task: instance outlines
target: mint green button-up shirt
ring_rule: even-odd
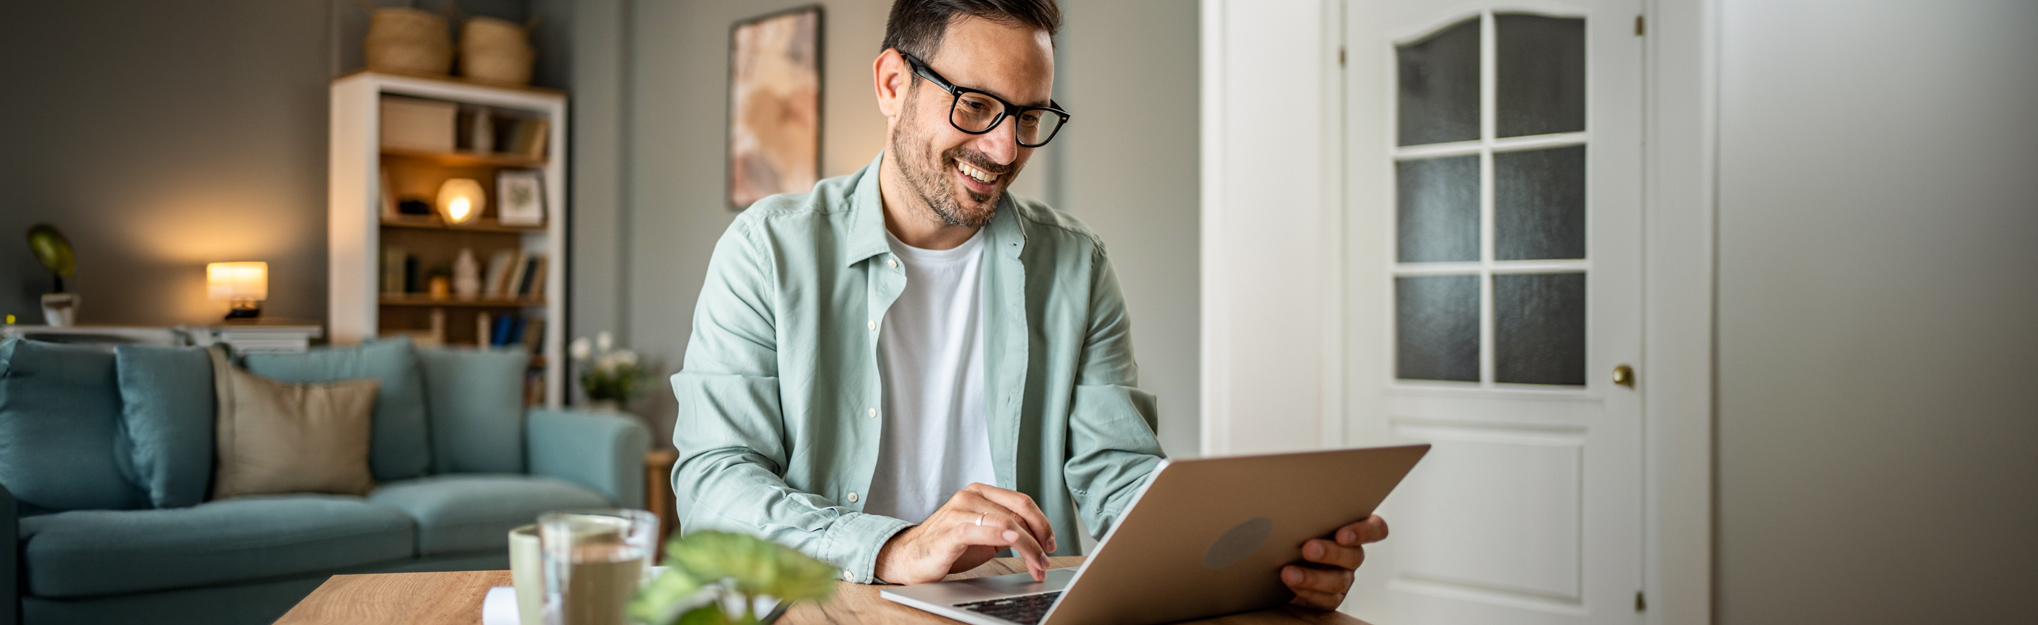
[[[713,251],[682,370],[670,379],[679,405],[673,438],[680,455],[672,476],[682,531],[719,530],[750,533],[788,545],[844,569],[844,579],[869,583],[881,545],[910,523],[860,511],[875,468],[885,422],[876,348],[886,312],[907,282],[887,244],[879,184],[881,157],[852,175],[822,180],[811,193],[767,197],[739,215]],[[1037,502],[1055,528],[1060,556],[1077,553],[1076,514],[1101,537],[1161,459],[1154,396],[1139,390],[1127,310],[1102,241],[1082,223],[1037,201],[1004,194],[986,233],[981,306],[988,428],[998,487],[1025,492]]]

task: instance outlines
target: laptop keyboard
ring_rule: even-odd
[[[956,604],[954,607],[984,614],[1023,625],[1037,625],[1063,591],[1052,592]]]

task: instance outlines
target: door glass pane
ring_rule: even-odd
[[[1479,261],[1479,159],[1474,155],[1404,161],[1397,163],[1397,256],[1400,262]]]
[[[1496,31],[1496,133],[1502,137],[1585,131],[1586,66],[1585,61],[1585,20],[1580,18],[1557,18],[1534,15],[1498,13],[1494,15]]]
[[[1478,275],[1457,276],[1421,276],[1396,278],[1396,377],[1404,379],[1437,380],[1475,382],[1479,381],[1479,345],[1480,291]]]
[[[1585,384],[1586,277],[1584,273],[1558,273],[1550,274],[1494,275],[1494,381],[1502,383],[1581,385]]]
[[[1480,27],[1478,18],[1471,18],[1449,27],[1426,39],[1398,47],[1398,145],[1414,145],[1479,139],[1479,63]]]
[[[1494,153],[1495,258],[1499,260],[1586,259],[1585,169],[1586,163],[1585,145],[1562,148]]]

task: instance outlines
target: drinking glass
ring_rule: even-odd
[[[546,625],[625,625],[625,606],[644,580],[657,535],[658,521],[649,511],[624,509],[552,512],[539,517],[539,529],[543,559],[545,595],[544,613]]]

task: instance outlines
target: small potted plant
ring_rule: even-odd
[[[665,571],[641,588],[627,608],[632,619],[646,625],[755,625],[767,616],[770,606],[805,600],[825,600],[833,591],[837,569],[791,548],[749,535],[703,530],[684,537],[676,537],[666,544]]]
[[[618,410],[641,393],[641,383],[647,376],[633,350],[615,348],[612,334],[605,331],[597,334],[591,343],[587,337],[576,338],[568,347],[569,355],[581,369],[579,381],[587,397],[595,409]]]
[[[38,263],[51,272],[54,283],[53,291],[40,297],[47,325],[60,327],[74,325],[79,301],[77,294],[65,292],[64,279],[74,277],[76,263],[72,248],[66,237],[52,225],[40,223],[31,227],[27,234],[28,244]]]

